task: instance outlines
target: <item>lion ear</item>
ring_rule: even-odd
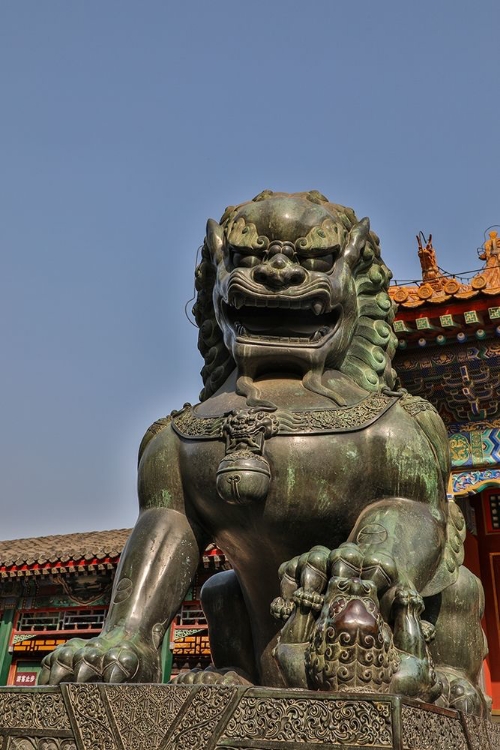
[[[368,217],[365,217],[353,226],[348,237],[345,249],[343,254],[345,258],[351,266],[355,265],[359,259],[362,252],[369,237],[370,227],[370,222]]]
[[[222,257],[222,252],[224,244],[224,231],[222,226],[213,219],[209,219],[206,228],[206,242],[213,260],[218,263]]]

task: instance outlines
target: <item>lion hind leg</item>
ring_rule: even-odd
[[[202,606],[207,619],[213,664],[216,672],[226,675],[229,671],[241,676],[244,680],[255,684],[258,683],[258,672],[254,655],[254,646],[249,617],[239,582],[234,570],[220,572],[213,576],[204,584],[201,594]],[[214,675],[207,681],[214,681]]]
[[[489,702],[481,687],[483,661],[487,653],[486,639],[481,624],[484,606],[484,597],[481,582],[466,568],[461,565],[457,581],[436,595],[425,599],[425,618],[435,626],[435,635],[428,645],[438,674],[443,684],[443,697],[439,700],[445,705],[462,710],[468,713],[483,714]]]

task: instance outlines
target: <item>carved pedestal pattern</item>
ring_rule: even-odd
[[[477,718],[387,695],[318,693],[309,691],[219,686],[121,685],[64,684],[57,687],[29,688],[0,688],[0,750],[279,750],[305,750],[320,746],[329,750],[353,750],[358,747],[380,750],[500,750],[500,727]]]

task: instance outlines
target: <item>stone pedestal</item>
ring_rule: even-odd
[[[215,686],[123,685],[65,684],[59,687],[25,688],[0,688],[0,750],[306,750],[321,747],[327,750],[352,750],[362,748],[377,750],[500,750],[500,727],[489,722],[394,696],[367,694],[357,695],[320,693],[308,691]]]

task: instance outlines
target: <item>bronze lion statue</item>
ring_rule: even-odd
[[[450,470],[447,436],[442,420],[428,402],[398,389],[391,361],[397,343],[391,327],[395,311],[387,291],[391,273],[381,259],[379,241],[365,218],[359,222],[351,209],[331,203],[317,191],[292,194],[265,191],[251,201],[227,209],[219,223],[210,219],[196,276],[197,297],[194,312],[198,326],[204,386],[198,406],[187,406],[150,426],[141,444],[139,460],[139,518],[122,556],[103,633],[90,641],[72,640],[44,659],[42,684],[64,681],[147,682],[160,680],[160,650],[164,634],[182,602],[207,543],[213,541],[223,550],[233,569],[212,576],[201,594],[209,626],[214,667],[179,676],[184,683],[237,683],[336,691],[397,693],[482,715],[488,703],[479,685],[486,644],[480,625],[483,605],[481,583],[462,565],[465,525],[461,512],[446,493]]]

